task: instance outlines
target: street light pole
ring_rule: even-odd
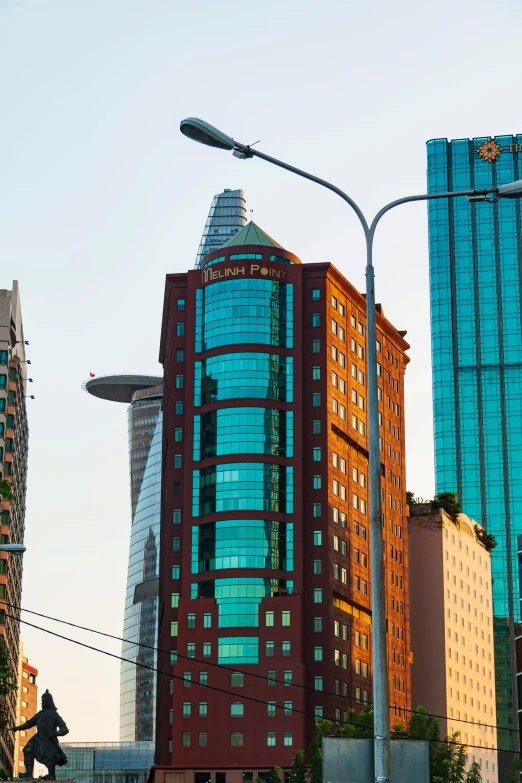
[[[522,180],[493,188],[408,196],[391,202],[383,207],[369,225],[362,211],[352,198],[331,183],[263,153],[256,148],[241,144],[204,121],[194,118],[189,118],[181,123],[180,129],[183,134],[194,140],[207,145],[232,151],[235,156],[242,159],[257,157],[318,184],[337,194],[354,210],[362,226],[366,242],[366,305],[368,404],[369,475],[371,565],[372,589],[371,599],[372,621],[373,704],[374,710],[374,771],[376,783],[391,783],[389,689],[387,672],[384,552],[381,491],[381,469],[378,412],[378,391],[376,346],[377,340],[373,254],[373,244],[376,228],[383,215],[395,207],[409,202],[448,198],[467,197],[472,201],[495,201],[499,198],[520,198],[522,194]]]

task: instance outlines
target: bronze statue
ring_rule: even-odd
[[[67,763],[67,758],[60,746],[57,737],[67,735],[69,731],[65,723],[58,713],[51,694],[47,690],[42,696],[42,709],[35,716],[19,726],[11,727],[12,731],[26,730],[37,726],[37,733],[28,741],[23,750],[24,754],[25,773],[20,775],[20,779],[33,779],[34,765],[35,760],[47,767],[48,773],[42,780],[55,780],[55,769],[57,765],[62,766]]]

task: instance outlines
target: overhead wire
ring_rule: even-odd
[[[170,651],[151,645],[131,640],[64,620],[2,601],[6,606],[56,622],[109,638],[169,655]],[[457,723],[463,723],[477,727],[481,729],[487,728],[514,733],[519,733],[518,729],[503,727],[493,724],[488,724],[481,721],[475,721],[430,713],[433,717]],[[374,702],[364,702],[352,696],[346,696],[328,691],[318,691],[310,686],[302,685],[294,685],[297,687],[315,693],[321,693],[367,706],[371,706]],[[224,664],[214,663],[208,660],[189,656],[176,652],[176,657],[225,670],[236,672],[237,668]],[[265,680],[266,676],[253,672],[243,672],[247,676]],[[397,707],[408,714],[416,714],[416,710],[411,710],[405,707]],[[285,684],[283,680],[274,679],[270,681],[280,684]],[[392,704],[389,709],[394,709]]]
[[[18,621],[28,626],[77,645],[105,655],[158,673],[170,678],[186,682],[184,677],[152,667],[95,647],[34,624],[12,615],[5,613],[5,616]],[[312,717],[317,721],[319,717],[314,713],[292,707],[288,708],[283,705],[243,694],[203,683],[191,679],[191,683],[200,685],[201,689],[213,690],[227,695],[267,706],[271,704],[277,708]],[[441,744],[447,744],[448,740],[452,744],[461,745],[465,748],[474,748],[483,751],[500,751],[519,755],[516,751],[505,751],[496,747],[487,748],[481,745],[471,745],[467,743],[461,743],[452,739],[446,740],[438,740],[415,736],[401,731],[396,738],[416,740],[423,739]],[[330,721],[335,724],[353,725],[359,728],[366,728],[353,721],[340,721],[335,718]],[[366,738],[374,739],[373,735]],[[322,715],[320,719],[326,719]]]

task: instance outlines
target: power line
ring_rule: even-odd
[[[4,601],[7,606],[22,611],[82,630],[109,638],[169,655],[170,651],[150,645],[133,641],[111,634],[87,627],[10,604]],[[493,728],[499,731],[507,731],[513,733],[519,733],[518,729],[483,723],[482,722],[429,713],[434,717],[444,720],[476,726],[480,729],[487,728]],[[338,698],[354,701],[358,704],[372,705],[374,702],[363,702],[355,697],[345,696],[327,691],[317,691],[309,686],[303,685],[295,685],[295,687],[315,693],[321,693]],[[177,657],[226,670],[236,672],[237,668],[186,655],[176,652]],[[243,672],[248,676],[266,680],[265,676],[252,672]],[[410,710],[404,707],[398,707],[406,713],[416,714],[416,710]],[[278,680],[272,680],[273,682],[285,685],[284,681]],[[390,710],[395,707],[390,706]]]
[[[18,621],[33,628],[78,645],[111,657],[158,673],[170,678],[186,682],[184,678],[171,672],[166,672],[154,667],[139,663],[62,635],[6,613],[5,616]],[[442,744],[449,744],[461,745],[465,748],[474,748],[483,751],[499,751],[518,755],[517,751],[503,751],[496,747],[489,748],[481,745],[471,745],[467,743],[461,743],[457,740],[438,740],[420,737],[402,732],[395,737],[416,740],[421,739]],[[202,688],[216,691],[236,698],[240,698],[267,706],[271,704],[278,708],[285,710],[283,705],[230,691],[193,680],[193,684],[198,684]],[[296,713],[311,717],[317,722],[318,715],[292,707],[286,709]],[[346,725],[352,725],[365,729],[353,721],[340,721]],[[332,723],[339,724],[338,720],[333,718]],[[427,717],[436,717],[426,713]],[[366,738],[374,739],[373,735]],[[323,721],[325,716],[320,716]]]
[[[177,679],[184,683],[190,682],[183,677],[170,672],[166,672],[155,667],[140,663],[73,639],[15,617],[6,613],[5,616],[16,620],[35,629],[39,630],[59,638],[119,660],[130,663],[138,667],[150,670],[169,677],[171,679]],[[296,708],[285,708],[283,705],[261,699],[236,692],[202,683],[198,680],[190,680],[191,684],[199,685],[202,689],[213,690],[233,697],[251,701],[266,706],[271,703],[277,708],[288,711],[289,709],[293,712],[317,719],[316,713],[312,713]],[[345,724],[358,725],[352,721],[344,721]]]

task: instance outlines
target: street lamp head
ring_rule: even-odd
[[[14,554],[22,554],[26,552],[26,547],[22,544],[12,543],[14,544],[0,544],[0,552],[6,552]]]
[[[180,124],[180,130],[184,135],[193,140],[209,146],[227,150],[233,150],[235,146],[235,142],[232,138],[208,123],[198,118],[191,117],[183,120]]]
[[[518,198],[522,197],[522,180],[519,180],[503,185],[498,186],[498,198]]]

